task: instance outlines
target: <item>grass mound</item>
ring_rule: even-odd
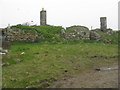
[[[53,42],[54,43],[62,41],[62,37],[60,37],[61,29],[63,29],[63,27],[59,26],[52,26],[48,25],[34,26],[33,26],[19,25],[21,24],[13,26],[10,28],[25,30],[31,30],[35,31],[33,30],[37,31],[38,37],[39,38],[35,41],[40,42],[38,41],[42,42],[40,41]]]
[[[87,27],[83,26],[70,26],[72,27],[67,27],[66,30],[66,32],[70,32],[81,31],[89,31],[89,29]]]

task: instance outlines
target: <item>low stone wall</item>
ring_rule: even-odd
[[[90,31],[87,27],[81,26],[72,26],[65,29],[62,29],[61,32],[60,37],[65,39],[68,40],[93,40],[100,41],[100,40],[104,41],[106,37],[104,36],[110,34],[111,36],[112,32],[113,31],[109,32],[102,32],[99,30],[92,30]],[[40,32],[42,31],[37,31],[33,29],[34,30],[29,29],[31,30],[27,29],[29,30],[16,28],[6,28],[2,30],[2,37],[1,35],[0,40],[1,38],[3,42],[5,40],[10,41],[20,41],[31,42],[42,41],[47,40],[43,33]],[[105,38],[102,39],[103,35]],[[52,32],[51,34],[53,34]]]
[[[7,35],[6,39],[9,41],[22,41],[31,42],[35,42],[38,36],[37,32],[34,30],[28,30],[14,29],[9,29],[8,31],[7,29],[6,37]]]
[[[62,35],[65,39],[70,40],[76,40],[74,39],[81,40],[86,40],[90,39],[90,32],[88,28],[83,26],[70,26],[72,27],[68,27],[66,30],[62,30],[62,34],[64,35]]]
[[[91,31],[90,34],[90,40],[95,40],[99,41],[101,38],[101,36],[95,31]]]

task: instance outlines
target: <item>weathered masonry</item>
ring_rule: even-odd
[[[100,20],[100,27],[101,31],[106,32],[107,28],[107,18],[105,17],[101,17]]]
[[[46,23],[46,9],[45,11],[43,7],[41,12],[40,10],[40,25],[46,25],[47,21]]]

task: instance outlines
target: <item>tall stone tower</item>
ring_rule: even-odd
[[[40,10],[40,25],[46,25],[46,9],[45,11],[43,7],[41,12]]]
[[[101,28],[100,26],[101,31],[105,32],[107,29],[107,18],[105,17],[100,17],[100,24]]]

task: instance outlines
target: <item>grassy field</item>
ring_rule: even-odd
[[[112,56],[117,56],[118,54],[118,48],[117,44],[113,44],[95,43],[86,43],[80,42],[82,43],[64,44],[52,44],[32,43],[13,43],[9,51],[8,55],[4,56],[3,57],[3,61],[4,63],[8,62],[11,64],[3,67],[3,88],[16,88],[43,87],[41,88],[46,87],[52,84],[52,82],[59,79],[58,76],[61,74],[66,72],[72,74],[76,73],[80,73],[85,70],[89,68],[91,68],[95,65],[97,65],[107,63],[112,63],[117,61],[117,59],[113,58],[109,58]],[[20,55],[23,51],[25,54]]]

